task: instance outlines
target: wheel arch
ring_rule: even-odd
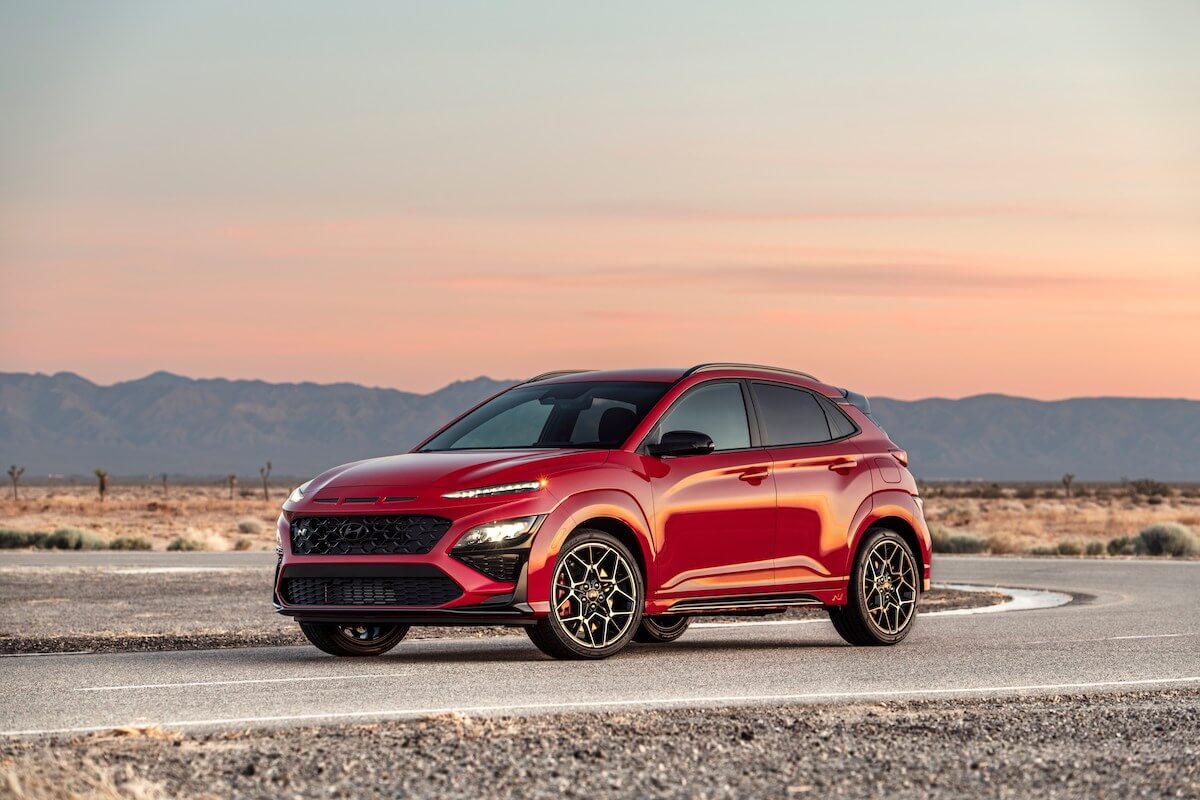
[[[651,593],[655,577],[654,554],[647,518],[641,507],[633,497],[624,492],[616,490],[597,490],[568,498],[551,517],[549,530],[544,527],[535,538],[530,555],[527,582],[529,603],[536,613],[549,613],[549,584],[558,553],[569,536],[581,528],[594,528],[613,535],[631,551],[639,567],[647,596]]]
[[[850,574],[865,534],[873,527],[886,527],[893,530],[908,543],[918,563],[918,572],[922,577],[923,589],[928,590],[932,552],[929,534],[923,516],[912,495],[904,491],[890,490],[873,494],[869,505],[860,510],[848,551],[846,574]]]

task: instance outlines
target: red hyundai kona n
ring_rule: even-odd
[[[552,657],[590,659],[609,657],[631,642],[664,643],[680,638],[696,615],[769,615],[797,606],[824,607],[841,637],[855,645],[896,644],[910,632],[921,592],[929,588],[931,547],[916,483],[907,469],[907,457],[872,420],[868,399],[792,370],[740,364],[704,364],[684,370],[563,371],[539,375],[482,402],[405,454],[356,462],[329,470],[294,490],[279,516],[274,604],[280,613],[294,617],[309,640],[325,652],[342,656],[380,655],[395,646],[413,625],[522,625],[535,645]]]

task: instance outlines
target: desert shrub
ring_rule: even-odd
[[[1163,497],[1170,496],[1172,492],[1168,485],[1159,481],[1147,478],[1130,481],[1128,485],[1131,493],[1135,496],[1142,496],[1149,497],[1156,496]]]
[[[262,532],[264,528],[262,521],[254,518],[246,518],[241,520],[237,523],[237,527],[240,533],[247,534],[257,534]]]
[[[1107,553],[1112,556],[1127,555],[1134,555],[1136,552],[1136,542],[1133,537],[1125,536],[1120,536],[1110,540],[1107,545]]]
[[[1193,532],[1185,526],[1174,522],[1153,524],[1141,531],[1135,543],[1136,552],[1140,554],[1155,555],[1168,555],[1178,557],[1200,555],[1200,543]]]
[[[166,549],[169,551],[176,551],[185,552],[202,550],[203,546],[199,541],[186,537],[176,537],[168,544]]]
[[[980,537],[970,533],[951,533],[941,526],[933,526],[930,531],[932,546],[935,552],[953,554],[982,553],[987,547],[987,541]]]
[[[109,549],[114,550],[130,550],[145,551],[152,550],[152,543],[148,538],[141,536],[136,536],[132,537],[118,537],[112,540],[109,544]]]
[[[1051,556],[1058,555],[1058,548],[1051,546],[1035,546],[1030,551],[1031,554],[1037,556]]]
[[[1037,492],[1035,488],[1030,486],[1024,486],[1017,489],[1014,496],[1018,499],[1027,500],[1036,498]]]
[[[1105,544],[1102,542],[1093,540],[1088,542],[1085,547],[1085,554],[1089,556],[1102,556],[1105,552]]]
[[[999,499],[1005,496],[1002,488],[996,483],[992,483],[988,485],[981,487],[977,490],[977,497],[984,499]]]
[[[108,545],[104,539],[90,532],[71,528],[60,528],[48,536],[40,546],[50,549],[79,550],[94,550],[107,549]]]
[[[239,551],[247,551],[253,549],[253,541],[247,538],[239,538],[234,545],[234,550]]]
[[[1012,554],[1024,552],[1025,549],[1020,540],[1016,537],[1005,534],[995,534],[987,537],[987,550],[993,554]]]
[[[1074,556],[1081,555],[1084,550],[1083,546],[1078,542],[1074,541],[1062,541],[1057,544],[1056,550],[1059,555],[1069,555]]]
[[[42,532],[29,532],[4,529],[0,531],[0,549],[10,549],[42,546],[50,534]]]

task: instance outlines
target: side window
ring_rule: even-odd
[[[679,430],[697,431],[706,434],[713,440],[716,451],[746,448],[750,446],[749,428],[745,405],[740,384],[733,382],[721,382],[702,385],[687,394],[669,410],[656,427],[656,437],[665,432]]]
[[[838,439],[852,435],[857,432],[857,427],[832,401],[825,397],[818,396],[818,400],[824,409],[828,420],[832,437]]]
[[[806,391],[790,388],[776,384],[752,383],[752,390],[763,428],[764,444],[769,447],[791,444],[802,444],[829,441],[832,437],[825,412],[814,395]]]

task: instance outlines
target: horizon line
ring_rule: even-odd
[[[160,376],[179,379],[190,382],[217,381],[229,383],[260,383],[275,386],[300,386],[307,385],[320,387],[349,386],[378,391],[392,391],[419,396],[431,396],[454,385],[484,380],[499,384],[517,385],[528,378],[511,378],[499,379],[483,374],[467,378],[459,378],[430,391],[424,392],[393,386],[372,385],[352,380],[329,381],[325,382],[308,380],[276,381],[259,378],[232,378],[221,376],[195,377],[160,368],[141,376],[101,383],[72,370],[59,370],[53,373],[40,371],[12,371],[0,369],[0,376],[16,376],[54,378],[66,376],[81,380],[99,388],[112,388],[119,385],[142,382]],[[870,399],[903,402],[921,402],[933,400],[957,401],[989,397],[999,397],[1045,403],[1051,403],[1081,400],[1154,400],[1200,402],[1200,398],[1158,395],[1077,395],[1049,398],[1012,394],[1001,391],[983,391],[954,397],[942,395],[906,398],[883,394],[871,394]]]

